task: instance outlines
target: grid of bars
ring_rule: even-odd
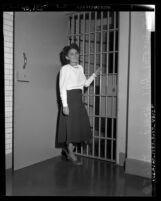
[[[101,11],[103,12],[79,12],[73,13],[68,15],[68,26],[67,39],[69,44],[73,43],[77,43],[80,48],[80,63],[84,68],[84,72],[87,78],[98,68],[102,66],[102,71],[100,75],[96,78],[89,88],[84,90],[84,93],[82,97],[89,116],[91,128],[93,135],[92,143],[89,145],[82,145],[76,149],[76,153],[79,155],[105,160],[113,162],[116,162],[116,132],[117,116],[116,118],[117,110],[117,86],[118,64],[118,51],[119,13],[117,12]]]

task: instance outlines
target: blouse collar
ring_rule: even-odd
[[[79,68],[79,67],[78,63],[76,66],[71,66],[73,65],[69,64],[72,68]]]

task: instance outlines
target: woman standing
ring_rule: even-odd
[[[92,133],[90,128],[90,124],[87,112],[83,104],[82,99],[82,91],[84,86],[88,87],[99,73],[100,72],[100,68],[87,79],[85,78],[83,67],[79,63],[79,47],[75,44],[71,44],[70,46],[66,46],[63,50],[63,58],[67,65],[62,66],[60,71],[59,84],[60,94],[62,105],[60,113],[58,128],[58,143],[65,143],[67,147],[67,158],[75,164],[78,165],[82,164],[78,160],[74,153],[73,148],[80,143],[89,143],[92,137]]]

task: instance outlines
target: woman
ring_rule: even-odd
[[[67,147],[67,152],[66,150],[67,158],[72,162],[77,165],[82,164],[78,160],[73,150],[74,146],[84,142],[89,143],[92,137],[88,115],[82,101],[82,96],[83,86],[88,87],[99,73],[100,72],[100,68],[87,79],[85,78],[83,67],[79,63],[79,47],[75,44],[71,44],[70,46],[66,46],[63,50],[62,55],[66,63],[67,64],[61,67],[59,81],[60,96],[62,105],[59,118],[58,131],[58,143],[65,143]]]

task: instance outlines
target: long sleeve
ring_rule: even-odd
[[[67,83],[67,75],[68,75],[67,73],[67,69],[62,67],[60,71],[59,83],[60,95],[62,101],[63,107],[67,107],[68,106],[67,101],[67,93],[66,89]]]
[[[87,80],[86,78],[85,85],[84,83],[85,87],[91,86],[90,85],[93,81],[95,79],[96,75],[94,72]]]
[[[96,76],[96,74],[94,73],[87,79],[86,80],[84,84],[85,87],[89,87],[91,83],[92,83]],[[84,71],[82,65],[81,68],[84,75]],[[86,77],[85,74],[84,76]]]

